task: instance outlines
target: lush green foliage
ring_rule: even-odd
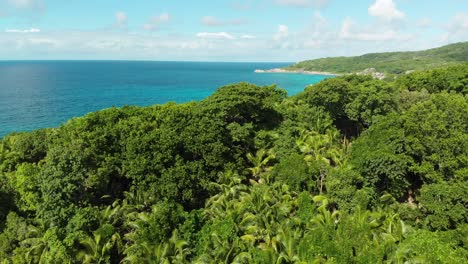
[[[468,113],[467,81],[468,65],[406,75],[392,82],[375,80],[366,76],[351,75],[329,79],[308,88],[297,96],[287,97],[284,91],[273,86],[263,87],[242,83],[225,86],[201,102],[135,107],[111,108],[71,120],[59,128],[12,134],[0,140],[0,261],[6,263],[462,263],[468,258]]]
[[[411,52],[399,52],[377,53],[367,54],[354,57],[343,57],[325,58],[305,61],[297,63],[286,68],[289,70],[298,70],[317,71],[339,73],[355,73],[363,71],[370,68],[374,68],[379,72],[397,74],[401,74],[409,71],[420,70],[424,70],[466,62],[468,61],[468,42],[463,42],[449,45],[438,48],[423,51]]]

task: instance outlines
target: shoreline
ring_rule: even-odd
[[[258,69],[254,70],[255,73],[281,73],[298,74],[317,75],[338,76],[341,74],[339,74],[328,72],[312,71],[296,70],[287,70],[279,68],[275,68],[273,69],[266,69],[268,70]]]

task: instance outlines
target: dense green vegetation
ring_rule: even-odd
[[[352,75],[328,79],[307,88],[298,96],[287,97],[285,91],[274,86],[262,87],[244,83],[225,86],[201,102],[107,109],[74,119],[58,128],[11,134],[0,140],[0,263],[465,263],[468,255],[468,64],[449,68],[409,74],[392,82],[380,81],[367,76]]]
[[[408,71],[421,70],[426,70],[444,66],[448,66],[461,63],[468,61],[468,42],[464,42],[449,45],[438,48],[423,51],[409,52],[394,52],[366,54],[361,56],[349,57],[342,57],[324,58],[300,62],[285,68],[289,70],[298,70],[315,71],[339,73],[357,73],[370,68],[375,68],[377,72],[396,74],[401,74]]]

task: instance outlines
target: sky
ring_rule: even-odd
[[[468,0],[244,0],[83,0],[0,0],[0,60],[148,60],[171,61],[234,61],[257,62],[292,62],[323,57],[359,55],[372,52],[418,50],[431,48],[462,41],[468,41]]]

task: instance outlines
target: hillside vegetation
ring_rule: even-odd
[[[238,83],[219,88],[213,95],[199,102],[135,107],[111,108],[72,119],[61,127],[7,135],[0,142],[0,263],[336,263],[466,263],[468,256],[468,64],[448,68],[408,74],[392,82],[376,80],[368,76],[350,75],[327,79],[292,97],[278,87]]]
[[[361,56],[349,57],[341,57],[325,58],[303,61],[287,67],[284,69],[291,70],[298,70],[343,73],[355,73],[363,71],[370,68],[375,68],[377,72],[396,74],[401,74],[408,71],[419,70],[424,70],[468,62],[468,42],[463,42],[449,45],[438,48],[423,51],[407,52],[398,52],[376,53],[366,54]]]

